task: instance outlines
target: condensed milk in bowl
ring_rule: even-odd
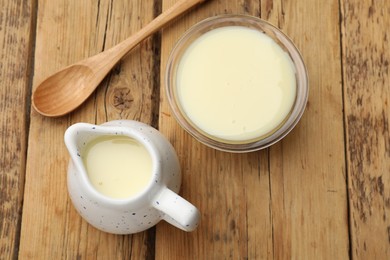
[[[290,39],[278,29],[267,22],[255,17],[243,15],[223,15],[205,19],[188,30],[175,46],[168,61],[166,76],[166,88],[168,99],[175,117],[182,127],[199,141],[216,149],[233,152],[246,152],[258,150],[268,147],[281,139],[291,131],[302,116],[308,97],[308,81],[306,68],[299,52]]]

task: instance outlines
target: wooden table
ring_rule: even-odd
[[[0,206],[0,258],[41,259],[252,259],[390,259],[390,138],[389,134],[390,102],[390,1],[346,0],[210,0],[144,42],[127,56],[102,83],[92,97],[72,114],[58,118],[45,118],[32,109],[30,100],[32,89],[43,79],[62,67],[111,47],[138,30],[175,1],[107,0],[1,0],[0,23]],[[297,127],[282,141],[265,150],[244,154],[223,153],[206,147],[195,140],[180,128],[171,113],[164,90],[164,74],[168,56],[175,43],[185,30],[204,18],[223,13],[250,14],[270,21],[291,37],[301,51],[307,66],[310,80],[309,101],[304,115]],[[176,148],[182,166],[183,180],[181,194],[201,210],[202,223],[192,234],[181,231],[164,222],[147,231],[133,235],[112,235],[98,231],[83,220],[74,209],[67,194],[66,177],[68,154],[63,142],[63,134],[67,127],[76,122],[102,123],[113,119],[135,119],[152,125],[164,133]]]

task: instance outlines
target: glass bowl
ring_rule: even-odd
[[[304,111],[308,97],[308,82],[307,71],[300,53],[290,39],[276,27],[269,23],[256,17],[244,15],[220,15],[203,20],[192,27],[181,37],[172,51],[168,60],[165,78],[166,92],[170,106],[176,119],[183,128],[197,140],[208,146],[219,150],[231,152],[249,152],[263,149],[277,142],[287,135],[296,126]],[[177,70],[182,57],[189,46],[198,38],[202,35],[212,30],[227,26],[240,26],[256,30],[265,34],[274,40],[290,57],[295,71],[296,87],[296,91],[295,100],[289,113],[282,123],[267,134],[247,140],[234,141],[220,138],[207,133],[196,125],[183,110],[178,97],[177,84]]]

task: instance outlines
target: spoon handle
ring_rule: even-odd
[[[194,6],[208,0],[180,0],[171,7],[162,13],[154,19],[148,24],[137,32],[125,40],[111,48],[99,54],[80,62],[80,64],[84,64],[84,61],[87,61],[89,67],[94,70],[97,83],[99,83],[119,61],[123,56],[124,56],[142,41],[149,36],[160,29],[168,23],[188,10]],[[91,68],[91,63],[95,64]]]
[[[180,0],[168,9],[162,13],[153,20],[139,31],[118,45],[123,45],[123,50],[120,54],[124,55],[130,51],[133,47],[137,45],[143,40],[152,34],[157,31],[171,21],[182,14],[187,11],[194,6],[198,4],[207,1],[205,0]]]

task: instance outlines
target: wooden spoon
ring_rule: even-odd
[[[166,11],[161,14],[139,31],[127,39],[115,46],[101,53],[69,66],[50,76],[39,85],[35,89],[32,95],[32,104],[36,111],[43,115],[50,117],[56,117],[64,115],[72,111],[82,104],[92,93],[109,72],[119,61],[127,53],[143,40],[175,18],[197,4],[206,0],[180,0]]]

